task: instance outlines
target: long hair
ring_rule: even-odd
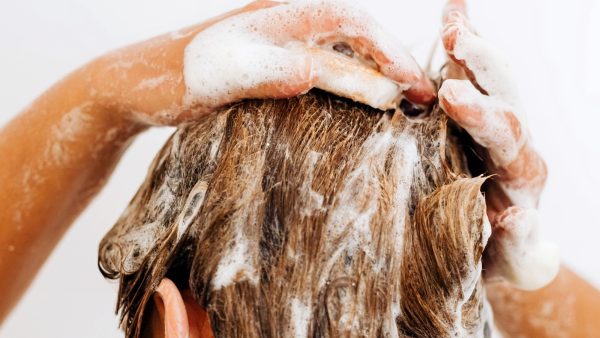
[[[484,336],[487,318],[481,279],[481,256],[490,231],[485,221],[485,202],[480,190],[483,178],[469,178],[462,144],[456,129],[437,107],[414,120],[399,113],[384,113],[316,90],[306,95],[286,100],[250,100],[235,104],[201,121],[179,127],[150,166],[147,178],[119,220],[100,243],[99,266],[105,277],[120,280],[118,303],[127,337],[139,337],[144,324],[144,313],[155,289],[165,276],[173,280],[181,290],[190,289],[198,303],[207,310],[215,337],[429,337]]]

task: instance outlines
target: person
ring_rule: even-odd
[[[245,98],[284,98],[303,93],[317,85],[334,89],[336,93],[360,99],[361,95],[323,75],[339,72],[355,74],[357,67],[373,79],[378,73],[394,81],[399,92],[415,104],[429,104],[436,95],[432,86],[409,55],[398,45],[390,44],[388,38],[369,19],[348,6],[332,1],[321,1],[289,4],[272,1],[257,1],[245,7],[199,25],[110,53],[91,62],[57,83],[5,126],[0,133],[0,151],[9,161],[0,162],[0,194],[4,202],[0,215],[0,276],[11,276],[0,280],[5,296],[0,303],[0,319],[4,318],[21,296],[52,249],[71,223],[102,186],[123,152],[134,137],[152,125],[176,125],[208,115],[220,106]],[[437,94],[440,104],[452,119],[467,130],[491,155],[487,171],[496,174],[500,184],[489,188],[486,194],[495,237],[500,244],[508,242],[529,210],[534,208],[545,178],[545,165],[529,144],[527,134],[516,115],[515,105],[506,94],[507,87],[500,86],[489,71],[495,69],[477,49],[470,50],[460,40],[465,36],[481,41],[474,33],[463,14],[462,1],[451,1],[442,36],[445,47],[452,60],[449,71],[456,75],[457,81],[447,81]],[[593,317],[600,303],[598,292],[566,268],[561,268],[556,279],[544,289],[534,292],[519,292],[504,283],[489,287],[489,296],[501,326],[508,332],[522,332],[541,337],[559,333],[579,337],[592,336],[598,326]],[[208,93],[202,91],[202,74],[192,73],[197,81],[186,72],[188,46],[204,32],[235,16],[251,17],[269,15],[279,19],[289,6],[295,6],[298,15],[285,16],[286,25],[278,25],[276,20],[262,20],[262,24],[245,31],[221,31],[224,37],[262,51],[280,64],[268,76],[252,71],[252,65],[244,62],[233,63],[240,67],[249,66],[248,71],[237,75],[248,77],[240,86],[225,82]],[[373,72],[355,63],[339,63],[337,57],[313,51],[333,41],[340,41],[350,46]],[[521,204],[515,194],[506,194],[511,188],[525,194]],[[231,60],[243,61],[247,54],[229,53]],[[210,50],[196,50],[194,56],[211,55]],[[470,56],[484,63],[476,67],[468,61]],[[502,138],[498,138],[498,130],[510,130]],[[456,46],[468,49],[457,53]],[[548,322],[556,323],[550,332]],[[215,69],[204,68],[208,75]],[[210,66],[219,66],[214,59]],[[506,247],[499,245],[497,252]]]

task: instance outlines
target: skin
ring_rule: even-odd
[[[208,315],[198,304],[193,298],[189,290],[181,293],[176,286],[171,280],[164,278],[158,287],[154,296],[154,305],[151,311],[148,330],[142,334],[146,337],[159,338],[176,338],[180,337],[199,338],[213,338],[213,336]]]
[[[0,277],[0,287],[4,296],[0,302],[0,323],[19,299],[51,251],[69,226],[100,189],[133,138],[152,125],[176,125],[209,114],[220,106],[242,98],[290,97],[309,91],[318,80],[319,73],[314,71],[309,47],[305,49],[293,75],[238,92],[234,95],[215,99],[211,104],[187,104],[185,98],[186,88],[183,76],[184,49],[194,36],[208,27],[232,15],[248,13],[286,4],[270,1],[257,1],[247,6],[201,24],[181,30],[176,38],[166,35],[113,52],[91,62],[57,83],[0,130],[0,152],[11,161],[0,161],[0,198],[4,201],[0,213]],[[523,128],[514,112],[483,103],[493,95],[477,84],[477,73],[466,63],[453,57],[453,47],[459,32],[471,30],[464,16],[464,2],[451,0],[445,16],[445,27],[442,36],[446,50],[452,61],[449,71],[455,77],[445,82],[439,93],[440,103],[451,117],[485,147],[492,155],[517,145],[516,156],[508,161],[489,161],[490,172],[497,174],[500,187],[487,192],[490,218],[496,230],[503,226],[495,219],[504,212],[518,206],[502,191],[502,186],[523,189],[536,204],[546,177],[545,164],[523,136]],[[563,316],[562,311],[541,315],[539,306],[544,301],[560,304],[566,291],[573,300],[570,310],[577,319],[565,327],[566,336],[580,337],[583,329],[600,329],[590,314],[600,311],[600,297],[597,291],[565,268],[554,282],[544,289],[534,292],[521,292],[503,284],[489,286],[490,299],[496,311],[513,311],[525,318],[515,324],[504,316],[497,316],[498,324],[503,330],[538,337],[552,337],[553,332],[545,332],[544,326],[529,325],[535,317],[558,322]],[[265,34],[282,34],[272,38],[274,44],[290,41],[306,41],[317,32],[347,43],[364,58],[374,60],[381,75],[411,87],[404,95],[415,103],[429,104],[435,97],[432,86],[413,61],[407,63],[404,56],[400,61],[378,49],[378,43],[362,36],[346,37],[336,27],[357,24],[339,15],[324,16],[318,24],[297,18],[289,31],[265,30]],[[207,315],[197,307],[187,292],[181,292],[166,280],[157,290],[151,324],[157,337],[203,337],[210,337]],[[510,126],[514,138],[500,144],[484,130],[494,130],[498,125],[485,125],[484,114],[498,114],[500,123]],[[140,86],[143,80],[164,79],[156,87]],[[328,1],[323,1],[323,9],[329,10]],[[388,67],[398,61],[401,67]],[[465,103],[465,97],[476,99]]]

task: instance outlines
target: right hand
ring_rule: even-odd
[[[283,98],[296,96],[318,87],[385,109],[387,103],[369,96],[378,95],[378,91],[373,89],[376,83],[395,84],[398,98],[402,94],[414,103],[431,103],[435,97],[434,88],[409,53],[364,12],[345,2],[331,0],[279,2],[261,0],[199,25],[118,50],[95,62],[94,93],[106,106],[130,119],[146,125],[175,125],[211,112],[224,105],[246,98]],[[333,51],[332,46],[340,43],[351,50],[346,50],[351,57]]]
[[[518,97],[515,92],[516,84],[512,78],[508,63],[497,50],[477,34],[466,17],[464,0],[450,0],[445,13],[442,39],[449,58],[447,77],[439,91],[440,106],[454,121],[468,132],[475,141],[488,152],[481,155],[487,167],[487,174],[493,174],[485,196],[493,232],[487,246],[484,259],[484,270],[486,279],[491,280],[501,277],[524,289],[536,289],[550,282],[558,272],[560,262],[555,245],[540,239],[537,205],[547,177],[547,170],[545,162],[532,146]]]

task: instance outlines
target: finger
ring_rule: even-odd
[[[188,46],[185,59],[184,74],[188,90],[186,102],[190,106],[197,106],[218,107],[245,98],[281,98],[295,96],[308,91],[313,85],[313,61],[308,53],[255,42],[241,37],[236,41],[221,42],[222,34],[204,34],[200,33]]]
[[[419,104],[424,104],[428,105],[434,101],[436,97],[435,93],[436,89],[431,81],[423,71],[419,80],[414,85],[404,92],[407,99],[412,102]]]
[[[400,98],[398,85],[393,81],[374,70],[358,62],[337,53],[325,51],[317,48],[314,48],[309,51],[312,56],[315,67],[315,87],[331,92],[340,96],[349,98],[383,110],[393,109],[398,106]]]
[[[545,162],[535,149],[527,142],[520,150],[515,160],[506,166],[498,169],[498,176],[497,180],[505,193],[514,204],[523,207],[532,208],[536,208],[541,194],[547,178],[547,167]]]
[[[547,166],[541,157],[532,147],[521,123],[513,112],[511,107],[497,98],[484,95],[475,89],[468,80],[447,80],[442,85],[439,92],[440,105],[449,116],[469,133],[476,142],[488,149],[492,161],[498,175],[496,179],[512,202],[522,207],[532,208],[536,206],[547,177]]]
[[[337,42],[345,42],[351,47],[357,58],[366,63],[373,62],[377,70],[398,83],[401,90],[405,91],[421,81],[425,83],[424,76],[418,65],[408,52],[394,37],[387,33],[367,14],[361,10],[338,1],[314,1],[292,3],[288,5],[275,7],[265,11],[265,15],[269,15],[270,21],[263,20],[259,26],[262,32],[277,43],[284,44],[296,40],[306,41],[321,46],[327,46]],[[418,100],[431,101],[435,94],[434,87],[420,84],[415,90],[419,94],[413,96]]]
[[[445,25],[442,32],[442,38],[446,51],[450,58],[463,68],[468,77],[473,81],[474,85],[484,93],[503,98],[507,103],[516,104],[518,99],[510,67],[508,62],[496,48],[476,34],[465,15],[459,10],[452,10],[445,16]]]
[[[509,106],[499,99],[484,95],[474,88],[470,82],[465,80],[446,80],[442,85],[438,94],[441,106],[448,115],[471,135],[476,142],[489,150],[492,161],[499,167],[504,167],[515,161],[520,150],[527,137],[523,132],[521,124]]]
[[[276,72],[262,82],[246,88],[241,95],[245,97],[252,97],[257,98],[268,97],[283,98],[295,96],[306,92],[314,87],[328,91],[343,97],[349,98],[383,110],[392,109],[398,105],[400,99],[398,85],[380,73],[360,63],[336,53],[314,48],[310,49],[298,48],[291,51],[282,48],[280,57],[285,59],[277,61],[271,60],[272,64],[280,64]],[[290,69],[297,69],[291,73]]]
[[[444,11],[444,15],[446,15],[451,12],[456,11],[460,12],[466,15],[466,7],[465,0],[449,0],[446,5]]]
[[[539,219],[538,212],[533,209],[525,209],[517,207],[510,207],[498,215],[492,223],[492,235],[488,242],[484,256],[484,264],[485,278],[489,280],[496,278],[504,278],[519,288],[529,290],[537,289],[546,285],[556,276],[560,263],[557,247],[552,243],[542,240],[539,235]]]
[[[276,51],[277,58],[272,58],[268,66],[265,62],[264,66],[271,74],[266,74],[260,71],[257,72],[247,73],[249,79],[256,75],[256,81],[250,81],[242,87],[238,99],[245,98],[287,98],[297,96],[305,93],[314,87],[315,81],[315,66],[314,61],[309,54],[296,51],[290,51],[283,49],[277,50],[277,47],[273,47]]]
[[[453,20],[457,19],[456,16],[460,13],[465,19],[467,16],[466,9],[466,5],[464,0],[449,0],[446,5],[443,12],[443,24],[446,25]]]

